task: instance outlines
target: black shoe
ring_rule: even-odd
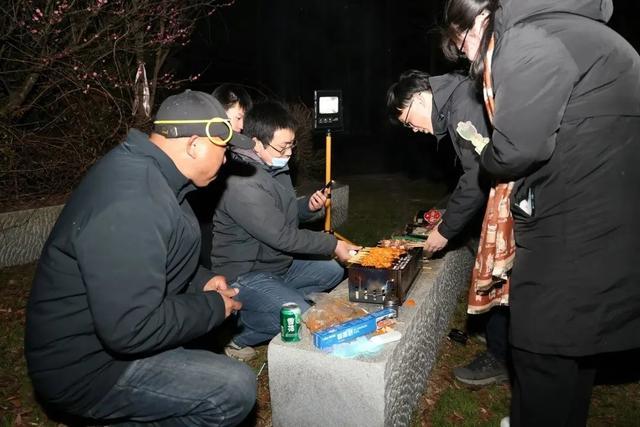
[[[506,365],[486,350],[477,356],[472,362],[465,366],[454,368],[453,372],[456,379],[466,384],[475,385],[485,385],[493,383],[507,381],[508,379],[508,373]]]

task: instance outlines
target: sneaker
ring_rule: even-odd
[[[503,417],[500,423],[500,427],[510,427],[510,418],[508,417]]]
[[[228,356],[232,358],[236,359],[240,361],[248,361],[253,359],[258,355],[255,349],[249,346],[241,346],[232,341],[224,347],[224,353]]]
[[[508,380],[508,372],[505,364],[496,358],[488,351],[484,351],[479,355],[470,363],[466,366],[454,368],[453,372],[456,379],[466,384],[475,385],[485,385],[497,382],[502,382]]]

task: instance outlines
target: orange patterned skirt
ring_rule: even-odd
[[[509,277],[515,256],[514,225],[510,207],[510,195],[513,188],[513,182],[498,184],[491,189],[482,226],[478,251],[472,275],[469,291],[467,313],[472,314],[480,314],[489,310],[495,305],[509,305]]]

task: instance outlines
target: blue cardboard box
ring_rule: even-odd
[[[324,349],[339,343],[347,342],[356,338],[370,333],[376,331],[378,322],[388,318],[392,318],[395,314],[394,308],[384,308],[384,309],[374,312],[359,318],[348,321],[326,329],[313,333],[313,341],[315,346],[320,349]]]

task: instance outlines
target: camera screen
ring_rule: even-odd
[[[320,114],[337,114],[339,111],[339,98],[336,96],[326,96],[318,98],[318,109]]]

